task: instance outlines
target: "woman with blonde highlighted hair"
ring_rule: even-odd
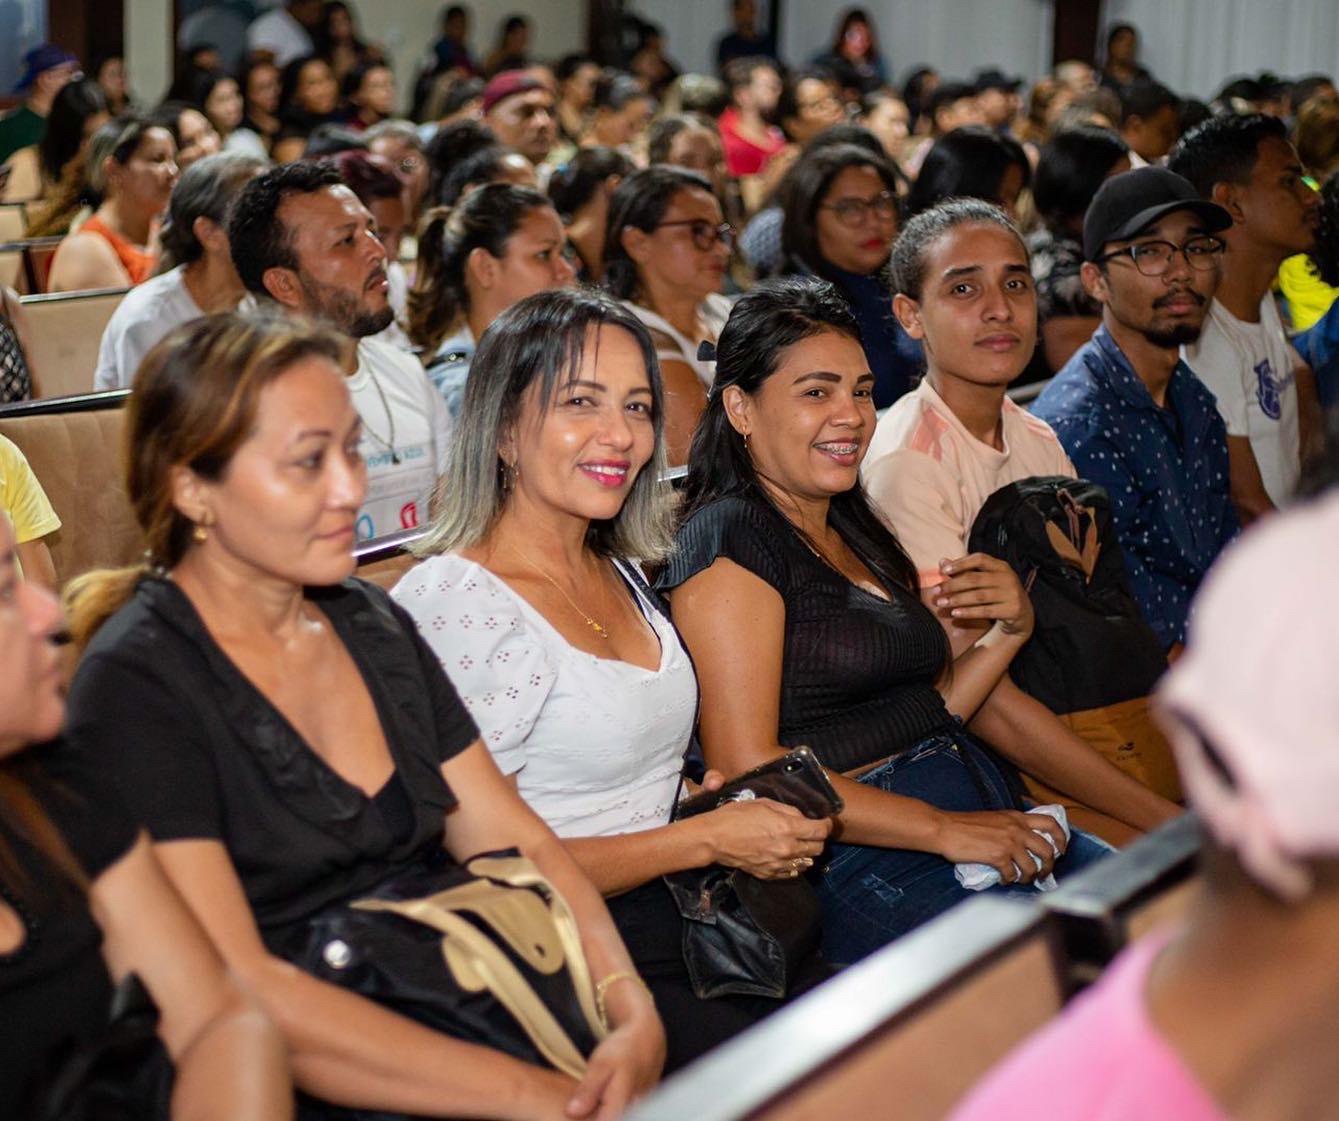
[[[671,824],[670,815],[695,717],[698,687],[689,656],[636,566],[665,556],[670,543],[668,483],[664,482],[664,397],[650,334],[629,308],[601,293],[568,288],[537,294],[511,307],[483,335],[466,391],[437,521],[421,551],[425,559],[392,592],[458,686],[501,770],[601,891],[666,1024],[669,1070],[677,1069],[781,1005],[781,999],[823,978],[825,971],[815,957],[802,963],[788,995],[699,997],[684,962],[685,923],[662,876],[719,862],[765,879],[794,879],[818,857],[830,826],[770,800],[737,803]]]
[[[128,410],[128,494],[150,549],[139,568],[89,576],[74,591],[72,630],[84,653],[71,691],[72,735],[78,749],[149,827],[161,862],[232,968],[256,993],[286,1035],[298,1087],[314,1099],[387,1115],[550,1118],[613,1115],[657,1078],[664,1053],[660,1023],[596,891],[550,831],[503,780],[455,690],[403,612],[376,587],[352,579],[355,518],[366,489],[358,420],[338,365],[340,341],[325,329],[226,314],[181,327],[146,357]],[[305,970],[314,918],[402,873],[505,848],[520,850],[564,897],[574,915],[609,1031],[579,1080],[437,1030]]]

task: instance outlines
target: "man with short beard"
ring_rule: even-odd
[[[229,247],[236,270],[247,289],[262,301],[277,304],[285,314],[322,319],[345,337],[342,365],[353,404],[363,421],[359,449],[368,471],[368,494],[356,520],[359,540],[379,538],[427,523],[430,497],[445,464],[452,422],[444,404],[416,358],[375,337],[394,319],[388,296],[386,252],[376,235],[375,220],[330,164],[305,161],[277,167],[249,182],[238,197],[228,222]]]
[[[1148,167],[1113,176],[1098,191],[1085,217],[1081,277],[1087,292],[1103,306],[1102,325],[1045,389],[1031,410],[1052,426],[1079,474],[1106,487],[1133,589],[1148,622],[1173,654],[1184,644],[1187,610],[1205,572],[1238,527],[1230,496],[1226,428],[1211,394],[1181,358],[1179,348],[1198,339],[1219,280],[1224,241],[1215,235],[1232,224],[1228,211],[1199,197],[1190,182],[1162,168]]]

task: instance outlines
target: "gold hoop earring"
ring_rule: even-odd
[[[193,540],[197,543],[204,543],[208,538],[208,532],[206,528],[203,524],[196,524],[193,529],[192,536]]]

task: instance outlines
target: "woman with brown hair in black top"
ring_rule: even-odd
[[[378,587],[352,580],[354,523],[368,484],[359,445],[361,423],[337,366],[338,340],[321,328],[222,314],[181,326],[145,357],[129,407],[127,490],[149,548],[146,566],[89,574],[74,593],[71,631],[84,653],[70,693],[70,740],[150,829],[160,861],[231,967],[246,980],[285,1033],[299,1089],[325,1103],[391,1115],[556,1119],[615,1114],[657,1078],[665,1050],[662,1028],[598,893],[551,832],[501,776],[460,698],[410,620]],[[313,918],[400,873],[511,847],[527,856],[569,904],[609,1018],[610,1034],[592,1050],[582,1081],[445,1033],[304,970]]]
[[[1001,891],[1023,891],[1054,868],[1064,873],[1109,850],[1079,833],[1069,843],[1054,818],[1021,812],[995,756],[962,729],[1032,632],[1032,605],[1010,568],[977,553],[948,563],[936,606],[961,620],[992,620],[993,625],[975,645],[953,660],[942,626],[920,599],[912,564],[858,487],[858,468],[874,429],[873,382],[852,314],[833,286],[814,277],[761,284],[737,303],[719,340],[716,382],[690,452],[686,519],[678,533],[677,551],[659,582],[696,664],[702,691],[700,734],[709,765],[734,775],[797,745],[808,744],[828,769],[846,804],[827,866],[815,874],[824,908],[824,955],[839,963],[858,959],[967,896],[953,865],[985,864],[997,871]]]
[[[281,1121],[292,1116],[291,1084],[281,1038],[230,978],[213,946],[165,878],[146,837],[61,742],[50,742],[64,722],[59,651],[54,642],[63,620],[54,596],[19,573],[14,531],[7,517],[0,513],[0,1117],[20,1121],[33,1116],[68,1116],[73,1103],[52,1101],[53,1082],[69,1083],[75,1060],[87,1058],[106,1037],[114,983],[134,972],[160,1010],[159,1035],[176,1065],[173,1116],[194,1118],[255,1117]],[[115,1092],[130,1111],[151,1106],[106,1068],[97,1082],[100,1092]],[[123,1058],[118,1071],[137,1066]]]

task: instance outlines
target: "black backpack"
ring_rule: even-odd
[[[1111,761],[1166,797],[1179,799],[1180,791],[1168,746],[1149,716],[1148,697],[1168,663],[1159,639],[1144,618],[1131,591],[1105,490],[1095,483],[1061,476],[1035,476],[1007,485],[988,497],[973,523],[967,549],[1005,559],[1029,591],[1035,614],[1034,634],[1010,664],[1011,677],[1022,690],[1047,706]]]

